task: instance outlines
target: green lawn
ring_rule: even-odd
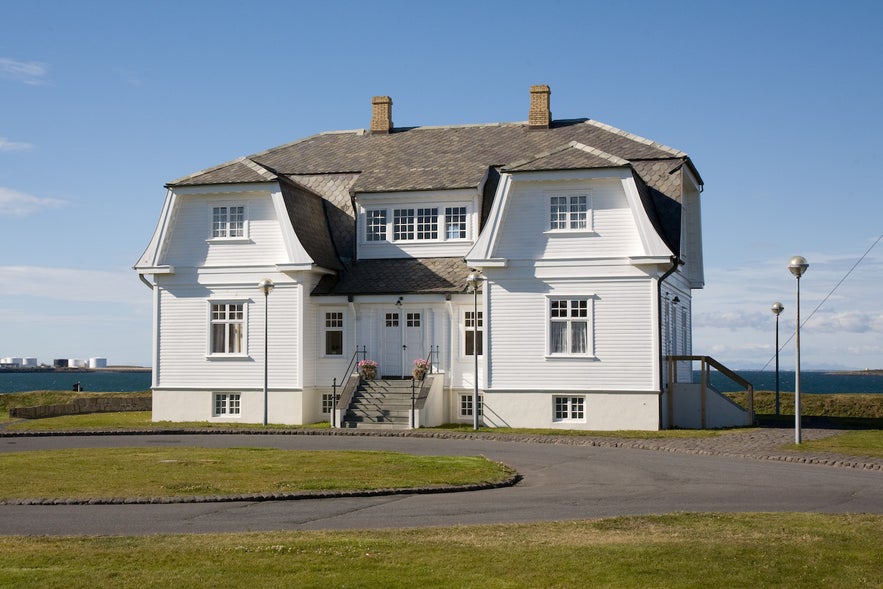
[[[260,448],[124,448],[80,449],[0,453],[0,499],[45,498],[126,498],[198,496],[225,496],[243,494],[288,493],[307,491],[382,489],[393,488],[444,487],[485,482],[499,482],[509,478],[515,473],[504,465],[478,457],[418,456],[392,452],[342,451],[303,451]]]
[[[264,533],[128,537],[0,537],[0,586],[7,588],[59,587],[96,589],[285,587],[480,588],[624,587],[635,588],[880,588],[883,584],[880,552],[883,547],[883,517],[868,515],[774,514],[679,515],[628,517],[592,521],[372,531]]]

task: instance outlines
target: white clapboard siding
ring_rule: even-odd
[[[650,303],[652,282],[637,280],[568,282],[551,286],[549,294],[592,294],[594,298],[593,330],[594,358],[552,357],[547,355],[547,298],[544,285],[520,279],[516,284],[493,284],[489,291],[489,303],[491,310],[490,337],[493,353],[490,367],[491,389],[512,390],[595,390],[599,391],[648,390],[654,386],[653,319]]]
[[[202,267],[247,266],[270,262],[274,263],[286,261],[283,241],[269,192],[210,195],[183,195],[178,198],[176,211],[166,247],[163,263],[176,267]],[[225,240],[211,240],[212,207],[243,205],[246,209],[247,239]]]
[[[203,287],[186,286],[160,290],[158,310],[159,364],[157,386],[163,388],[173,387],[214,389],[261,388],[263,384],[264,336],[264,297],[256,287],[258,280],[250,276],[246,283],[255,292],[243,300],[241,296],[245,288],[236,289],[226,288],[211,289]],[[296,284],[278,284],[271,294],[269,311],[271,328],[268,337],[269,361],[272,366],[270,385],[274,387],[299,388],[297,343],[299,336],[299,309],[300,289]],[[244,301],[246,317],[246,348],[244,358],[208,358],[210,300],[226,300]]]
[[[642,254],[642,246],[633,215],[629,207],[620,180],[592,180],[579,183],[514,183],[511,189],[507,206],[505,221],[501,228],[494,256],[512,260],[538,260],[607,258]],[[572,190],[584,188],[591,200],[592,232],[549,232],[550,210],[549,197],[554,194],[574,194]]]

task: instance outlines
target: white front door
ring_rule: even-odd
[[[401,315],[401,311],[397,309],[392,311],[386,311],[382,313],[381,338],[381,354],[380,377],[401,377],[403,368],[403,337]]]
[[[413,362],[415,359],[427,357],[424,340],[424,313],[420,311],[406,311],[398,309],[383,312],[381,318],[381,358],[380,373],[381,377],[397,378],[410,376]]]

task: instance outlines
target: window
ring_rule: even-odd
[[[417,313],[410,312],[406,314],[406,327],[421,327],[421,315],[418,311]]]
[[[419,240],[438,240],[438,208],[418,208],[416,216],[416,238]]]
[[[387,212],[382,208],[377,210],[371,210],[367,211],[366,224],[366,237],[367,241],[386,241]]]
[[[555,355],[588,355],[592,353],[590,346],[589,324],[591,316],[591,299],[586,297],[579,298],[557,298],[549,300],[549,353]]]
[[[460,409],[459,413],[460,417],[473,417],[473,398],[472,394],[460,394]],[[478,403],[477,416],[483,416],[483,396],[478,394]]]
[[[477,317],[477,326],[475,320],[476,316],[474,311],[466,311],[464,318],[464,355],[471,356],[475,354],[476,348],[479,356],[483,355],[483,312],[478,310]]]
[[[467,230],[468,206],[450,206],[443,208],[433,206],[429,207],[401,208],[386,209],[382,208],[365,210],[365,242],[379,242],[389,240],[394,242],[407,241],[416,241],[421,242],[430,241],[441,242],[449,240],[465,240],[468,234]]]
[[[395,209],[393,216],[393,238],[395,241],[408,240],[413,240],[415,233],[414,222],[415,224],[414,209]]]
[[[215,412],[215,416],[240,416],[241,395],[238,393],[216,393],[214,397]]]
[[[449,240],[454,239],[466,239],[466,207],[445,207],[445,238]]]
[[[211,324],[210,329],[211,337],[210,354],[244,354],[243,346],[244,338],[244,308],[242,303],[211,303]]]
[[[245,236],[245,206],[219,206],[213,208],[212,221],[212,238],[240,238]]]
[[[334,407],[334,393],[323,393],[321,397],[321,412],[324,414],[330,414]],[[339,394],[338,399],[339,401]]]
[[[385,327],[399,327],[399,315],[396,311],[396,313],[385,313]]]
[[[555,230],[586,230],[591,229],[589,221],[589,197],[586,195],[574,195],[570,196],[552,196],[550,199],[550,229]]]
[[[581,396],[554,396],[554,421],[585,421],[585,398]]]
[[[343,312],[326,312],[324,328],[325,330],[325,356],[339,356],[343,354]]]

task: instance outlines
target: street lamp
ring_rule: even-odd
[[[775,349],[776,371],[775,407],[775,415],[780,416],[780,386],[779,363],[779,316],[784,309],[784,306],[779,302],[775,302],[771,308],[776,317],[776,340]]]
[[[809,265],[805,258],[798,256],[794,256],[789,262],[789,271],[796,277],[796,352],[795,375],[795,399],[794,403],[795,417],[795,444],[801,444],[800,390],[800,279],[807,269]]]
[[[467,287],[473,292],[473,335],[472,348],[474,360],[474,385],[472,405],[473,415],[473,425],[475,430],[479,428],[478,406],[479,408],[478,380],[478,320],[477,295],[482,282],[487,279],[477,270],[473,270],[466,279]]]
[[[275,286],[272,280],[265,278],[258,285],[265,297],[264,346],[264,368],[263,391],[263,425],[267,427],[268,421],[268,296]]]

